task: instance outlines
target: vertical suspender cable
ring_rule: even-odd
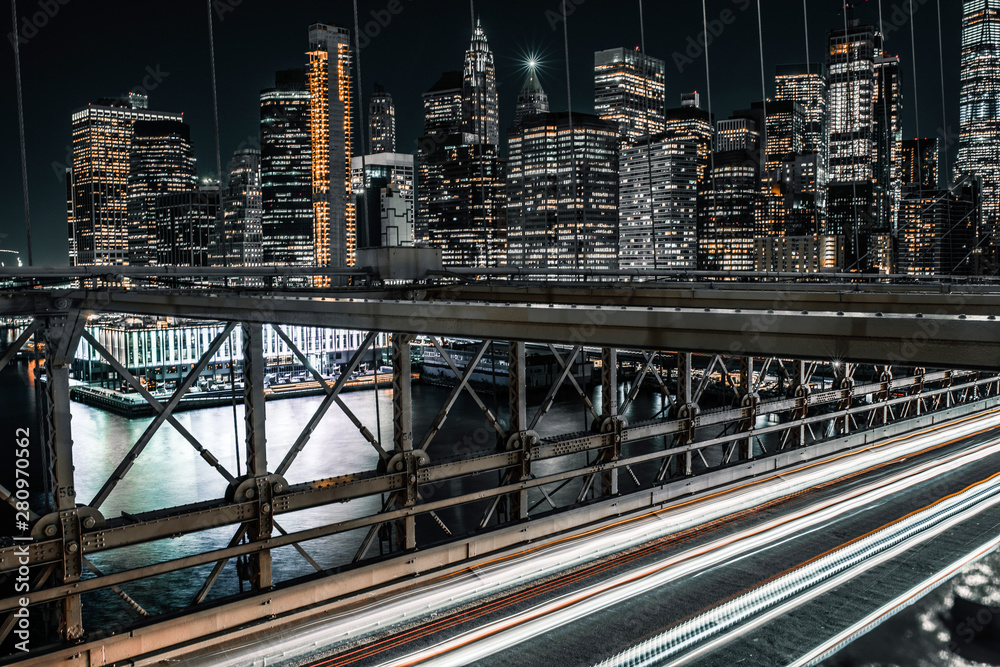
[[[714,155],[715,153],[715,125],[714,116],[712,110],[712,105],[709,50],[709,35],[707,19],[707,15],[706,0],[702,0],[703,28],[706,81],[707,104],[708,108],[710,129],[710,144],[709,148],[710,164],[710,172],[712,183],[712,193],[713,208],[717,208],[716,204],[718,195],[716,188],[715,165]]]
[[[768,152],[767,113],[767,108],[766,81],[763,49],[762,22],[760,0],[756,1],[757,10],[758,29],[762,91],[763,119],[762,120],[760,154],[760,160],[761,178],[763,178],[766,167],[766,157]]]
[[[571,166],[572,189],[573,197],[572,207],[574,228],[574,247],[576,268],[581,270],[580,253],[580,222],[578,206],[577,164],[576,160],[570,73],[570,64],[568,40],[568,24],[566,8],[567,2],[562,2],[561,6],[563,22],[564,44],[564,51],[566,67],[567,101]],[[558,184],[556,193],[557,201],[557,226],[558,224]]]
[[[948,126],[947,119],[947,98],[945,92],[945,81],[943,51],[943,41],[941,23],[941,7],[940,0],[937,0],[938,37],[939,47],[939,58],[942,106],[942,127],[945,130],[946,134],[941,143],[943,151],[943,174],[939,173],[939,182],[943,184],[946,189],[950,187],[951,181],[951,166],[948,158],[949,152],[947,130]]]
[[[214,33],[212,0],[206,0],[207,16],[210,52],[211,79],[214,126],[215,144],[215,153],[220,202],[217,217],[217,227],[225,256],[225,262],[228,266],[230,254],[228,244],[228,237],[223,226],[223,212],[221,204],[222,196],[222,185],[223,177],[221,167],[221,149],[217,89],[216,68],[214,46]]]
[[[856,268],[860,271],[862,259],[868,254],[861,255],[857,208],[857,141],[851,140],[851,164],[852,202],[854,214],[853,222],[854,250],[858,257],[848,270]],[[850,105],[851,87],[851,52],[848,27],[848,18],[849,4],[848,0],[843,0],[844,32],[844,40],[847,56],[847,62],[848,80],[846,100]],[[845,114],[847,125],[854,126],[850,107]],[[856,133],[852,130],[849,134],[853,137]]]
[[[657,249],[656,220],[656,208],[654,198],[652,175],[652,135],[649,116],[650,108],[650,96],[648,87],[649,73],[646,68],[647,64],[644,23],[643,0],[639,0],[639,13],[641,50],[645,111],[645,118],[647,182],[650,212],[650,240],[653,257],[653,267],[660,269],[660,254]],[[619,226],[619,260],[621,243]],[[664,268],[669,266],[669,260]]]
[[[803,0],[804,33],[805,39],[805,48],[806,56],[807,74],[811,72],[810,46],[809,45],[808,16],[806,0]]]
[[[362,200],[362,213],[363,224],[368,225],[368,183],[365,160],[365,113],[363,103],[363,96],[360,37],[357,0],[353,0],[355,57],[357,77],[356,83],[359,135],[361,139],[361,188],[364,193]],[[380,411],[380,404],[378,390],[378,369],[377,354],[378,340],[377,335],[372,344],[373,364],[373,390],[375,401],[376,427],[377,442],[382,443]],[[353,196],[353,186],[348,190],[348,196]],[[351,184],[354,178],[350,178]],[[356,230],[356,240],[358,235]]]
[[[909,5],[910,22],[911,50],[913,77],[914,99],[915,125],[915,136],[919,138],[920,134],[918,90],[917,79],[916,47],[915,45],[913,4],[912,1]],[[920,147],[918,139],[916,162],[917,166],[918,184],[921,191],[923,190],[922,171],[922,163]]]
[[[23,200],[24,207],[28,265],[33,267],[33,259],[30,212],[26,156],[26,147],[24,123],[22,90],[19,51],[19,43],[20,39],[17,22],[16,0],[11,0],[12,30],[12,38],[15,60],[15,73],[17,96],[19,131],[22,178]]]

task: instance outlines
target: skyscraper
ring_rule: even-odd
[[[775,88],[775,100],[781,102],[798,102],[803,108],[805,125],[803,152],[819,152],[825,159],[827,151],[828,137],[826,130],[827,114],[827,89],[826,70],[823,63],[780,65],[776,67]]]
[[[228,178],[222,193],[222,218],[210,248],[211,264],[218,266],[261,266],[263,258],[262,235],[263,207],[261,177],[261,151],[253,148],[244,148],[235,152],[229,165]]]
[[[121,99],[103,99],[72,113],[72,132],[73,160],[68,201],[69,219],[69,257],[71,266],[125,264],[128,259],[127,199],[134,123],[138,121],[162,121],[183,122],[183,114],[148,110],[145,96],[132,95]]]
[[[415,216],[415,176],[414,157],[409,154],[381,153],[376,155],[357,156],[352,161],[352,176],[353,188],[358,201],[359,220],[363,220],[365,224],[359,226],[359,247],[380,246],[385,230],[395,229],[394,236],[388,235],[389,241],[396,240],[392,245],[413,245],[413,231]],[[400,234],[400,228],[406,228],[408,232]]]
[[[139,121],[134,122],[127,187],[128,262],[132,265],[149,265],[156,261],[156,214],[155,207],[157,196],[173,192],[190,192],[196,188],[196,164],[190,137],[190,127],[185,123],[173,120]]]
[[[495,146],[499,145],[499,114],[496,75],[493,55],[489,48],[486,35],[478,20],[467,53],[466,51],[463,78],[463,89],[468,111],[465,126],[465,131],[475,136],[478,142]]]
[[[916,184],[905,188],[899,212],[896,254],[898,272],[913,275],[967,275],[976,271],[977,258],[974,253],[977,243],[976,231],[979,219],[979,184],[967,176],[951,189],[925,189]]]
[[[220,192],[218,183],[205,184],[193,191],[171,193],[158,196],[156,203],[156,263],[161,265],[201,267],[210,265],[210,248],[217,229],[220,210]]]
[[[518,125],[528,116],[539,113],[544,113],[550,110],[548,97],[541,85],[537,75],[537,67],[533,64],[529,66],[529,71],[518,97],[514,118],[514,125]]]
[[[1000,222],[1000,0],[963,0],[961,75],[960,108],[960,139],[958,157],[958,172],[981,178],[983,218],[981,223],[983,233],[993,239],[997,237],[997,227]]]
[[[313,242],[313,170],[310,129],[310,93],[307,88],[305,70],[278,71],[274,88],[262,90],[260,96],[261,183],[262,195],[262,262],[266,265],[315,265],[315,246]]]
[[[309,117],[312,162],[313,240],[315,250],[315,264],[319,266],[342,267],[354,265],[356,244],[355,203],[351,187],[350,168],[355,133],[352,102],[353,96],[351,68],[352,62],[349,30],[334,25],[314,24],[309,29],[307,84],[310,96]],[[321,279],[317,284],[325,284],[327,280]]]
[[[700,269],[720,271],[750,271],[754,269],[754,234],[761,206],[760,165],[758,153],[754,150],[733,150],[714,154],[710,171],[699,196],[698,229],[698,264]]]
[[[625,268],[674,269],[697,269],[697,216],[699,169],[701,161],[699,141],[694,137],[676,138],[658,135],[649,142],[639,142],[623,149],[619,172],[620,193],[619,234],[619,267]]]
[[[369,120],[370,154],[389,153],[396,153],[396,136],[395,109],[391,95],[380,84],[376,83],[369,105]]]
[[[899,202],[899,166],[897,144],[899,136],[900,99],[899,60],[882,54],[882,37],[875,28],[850,17],[845,28],[837,28],[829,32],[827,63],[829,93],[828,104],[829,165],[827,203],[827,229],[829,233],[844,236],[846,245],[845,262],[847,271],[888,271],[891,265],[889,252],[892,221]]]
[[[507,235],[509,264],[534,268],[615,268],[617,264],[617,239],[619,191],[618,164],[620,137],[618,124],[587,114],[574,114],[549,112],[528,117],[509,131],[509,157],[507,177]]]
[[[693,103],[699,97],[694,92],[691,104],[685,104],[682,95],[682,107],[669,109],[665,113],[665,124],[664,136],[673,139],[693,140],[697,147],[699,159],[698,169],[699,177],[699,183],[703,183],[707,175],[712,153],[714,149],[714,132],[713,119],[707,110],[702,109]]]
[[[903,188],[915,186],[925,189],[935,189],[939,188],[940,168],[940,140],[936,138],[915,138],[902,141],[900,145],[901,183]]]
[[[424,135],[431,137],[462,133],[466,114],[462,72],[456,71],[450,71],[442,74],[438,80],[428,91],[423,94],[424,122]]]
[[[499,157],[496,145],[470,143],[470,134],[437,135],[428,142],[421,141],[421,152],[418,157],[418,237],[431,246],[442,250],[445,266],[496,266],[506,264],[506,226],[505,217],[506,199],[504,181],[505,161]]]
[[[642,53],[637,49],[616,48],[595,52],[594,58],[595,80],[595,112],[600,118],[616,123],[619,127],[623,143],[630,142],[644,136],[659,134],[664,128],[665,96],[665,65],[663,60]]]
[[[462,72],[446,72],[423,97],[425,116],[425,135],[419,142],[418,165],[418,198],[416,235],[421,241],[443,250],[445,265],[494,266],[506,264],[506,240],[504,171],[506,162],[499,156],[499,116],[494,62],[482,26],[477,22]]]

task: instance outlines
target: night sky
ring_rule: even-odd
[[[70,113],[101,97],[114,97],[146,84],[152,110],[182,111],[191,127],[200,176],[216,175],[206,3],[199,1],[141,2],[121,0],[18,0],[19,19],[36,17],[21,48],[31,212],[35,265],[67,265],[65,187],[62,166],[69,163]],[[308,24],[322,21],[354,28],[352,3],[346,0],[313,1],[213,0],[223,169],[236,147],[257,141],[259,90],[273,85],[274,70],[304,66]],[[361,50],[361,77],[366,105],[374,82],[382,83],[395,98],[399,152],[413,152],[422,127],[421,95],[446,70],[460,70],[471,33],[470,4],[455,0],[358,0],[362,33],[376,11],[385,22]],[[536,54],[542,62],[541,79],[555,111],[566,109],[567,91],[560,0],[478,0],[475,4],[496,59],[502,129],[509,126],[528,54]],[[721,32],[710,44],[713,113],[720,119],[762,97],[755,0],[708,0],[707,16]],[[574,112],[593,112],[593,51],[640,44],[639,0],[569,0],[570,69]],[[680,92],[700,90],[706,107],[704,56],[692,44],[703,28],[699,0],[645,0],[646,52],[667,61],[667,107],[678,106]],[[4,158],[0,183],[0,247],[20,250],[26,262],[13,51],[9,38],[10,14],[5,12],[3,65],[0,74],[0,150]],[[943,116],[935,0],[914,0],[920,134],[939,134]],[[767,93],[772,96],[774,65],[806,60],[802,0],[761,0]],[[887,29],[887,50],[902,57],[905,137],[916,136],[910,31],[904,0],[882,0]],[[941,0],[948,124],[957,132],[961,2]],[[843,24],[839,0],[808,0],[810,57],[815,61],[823,59],[827,30]],[[858,10],[859,18],[877,24],[879,2],[872,0]],[[952,162],[958,147],[950,148]]]

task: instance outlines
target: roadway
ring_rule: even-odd
[[[531,581],[481,602],[466,601],[458,611],[446,611],[435,595],[455,591],[456,581],[435,582],[431,587],[354,612],[349,623],[357,623],[372,613],[392,631],[359,633],[336,655],[297,664],[340,665],[590,664],[610,657],[641,640],[656,636],[681,620],[711,613],[717,602],[748,592],[771,578],[793,570],[821,554],[849,545],[854,539],[987,478],[1000,467],[1000,445],[993,421],[969,420],[957,428],[935,430],[881,447],[879,462],[874,451],[840,456],[830,464],[764,478],[633,521],[614,523],[582,543],[544,545],[476,570],[472,576],[486,583],[499,567],[510,577],[524,576],[553,554],[572,569]],[[738,656],[755,655],[755,664],[777,664],[802,653],[848,627],[876,607],[887,603],[931,576],[938,567],[975,548],[983,534],[995,535],[1000,513],[996,506],[980,511],[906,553],[915,565],[899,569],[897,560],[888,560],[857,575],[869,582],[859,595],[849,582],[813,598],[783,604],[812,610],[814,622],[799,624],[789,633],[787,624],[774,618],[747,633],[715,636],[714,652],[690,656],[704,665],[737,662]],[[589,549],[598,554],[605,539],[627,545],[637,530],[661,537],[610,557],[594,560],[579,555]],[[699,526],[691,522],[691,514],[711,515],[710,504],[727,504],[732,510],[756,504],[758,509]],[[822,613],[846,590],[856,592],[834,623]],[[897,573],[891,585],[871,584],[886,581],[886,572]],[[405,607],[419,599],[424,613]],[[814,487],[807,492],[793,491],[804,482]],[[783,487],[784,499],[772,492],[775,485]],[[857,471],[877,465],[862,476]]]

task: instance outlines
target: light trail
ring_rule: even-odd
[[[1000,409],[985,414],[965,418],[862,448],[740,483],[654,511],[622,519],[610,525],[530,546],[434,579],[421,588],[381,599],[301,626],[292,631],[179,662],[188,666],[273,664],[340,645],[481,600],[642,545],[717,522],[740,512],[745,512],[912,457],[985,432],[1000,426]],[[906,476],[940,474],[941,459],[914,467],[910,470],[870,486],[881,487],[904,482]],[[394,646],[364,648],[315,665],[349,664]],[[988,456],[995,442],[945,459],[955,465],[960,457]],[[860,492],[855,489],[823,504],[829,512],[835,502],[845,503],[843,512],[854,506],[849,500]],[[440,629],[445,619],[430,622],[428,633]],[[760,540],[746,543],[745,549],[765,542]]]
[[[444,667],[465,665],[572,622],[597,611],[605,609],[671,582],[717,565],[731,562],[734,557],[746,552],[766,548],[775,541],[798,535],[812,526],[821,525],[833,518],[937,477],[946,472],[1000,452],[1000,440],[994,440],[967,453],[955,454],[924,463],[917,468],[842,494],[789,515],[669,558],[637,570],[630,571],[603,583],[588,587],[458,636],[400,659],[385,663],[385,667],[402,667],[418,664]]]

